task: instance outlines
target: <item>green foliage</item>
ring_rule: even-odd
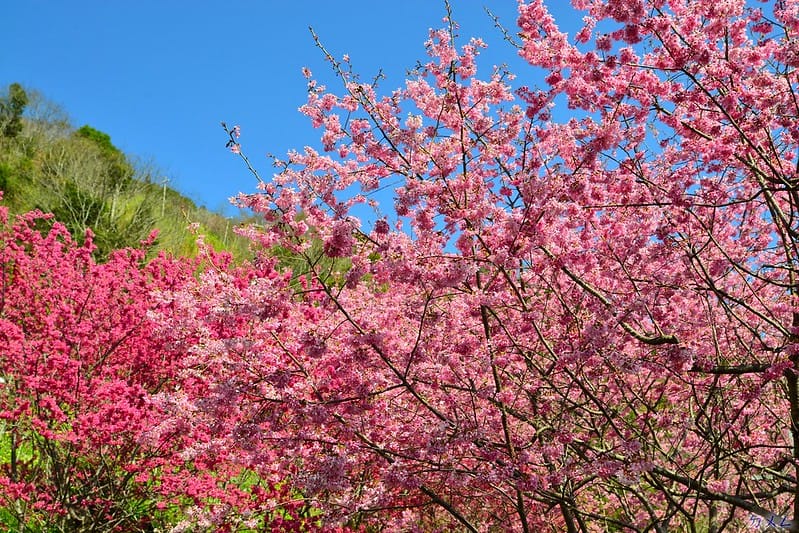
[[[7,191],[12,183],[13,172],[12,171],[7,164],[0,164],[0,190]]]
[[[107,155],[120,156],[124,157],[121,151],[111,143],[111,136],[88,125],[85,125],[75,131],[75,136],[78,137],[87,139],[93,142]]]

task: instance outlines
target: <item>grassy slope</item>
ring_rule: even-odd
[[[94,136],[83,135],[87,127],[76,130],[64,117],[64,113],[37,98],[35,109],[29,109],[23,120],[21,131],[12,137],[0,133],[0,190],[4,192],[3,204],[15,215],[34,209],[50,212],[67,225],[76,238],[81,239],[86,227],[90,227],[97,236],[98,254],[100,258],[114,248],[137,245],[154,230],[159,230],[153,253],[163,250],[176,255],[193,255],[197,253],[196,234],[187,227],[196,222],[206,242],[239,258],[249,257],[249,241],[236,235],[233,230],[236,225],[249,222],[243,217],[232,219],[197,205],[174,189],[155,182],[156,169],[137,166],[132,159],[112,145],[108,136],[88,127]]]

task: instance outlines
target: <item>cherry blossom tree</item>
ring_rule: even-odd
[[[200,395],[204,390],[182,375],[190,353],[172,338],[159,335],[154,319],[181,307],[163,296],[195,284],[195,275],[203,265],[194,260],[172,259],[162,255],[145,262],[145,249],[116,251],[103,263],[94,262],[91,231],[82,246],[77,244],[63,225],[38,212],[27,213],[10,225],[5,208],[0,208],[0,526],[16,531],[89,531],[218,530],[221,522],[228,530],[259,527],[274,531],[296,531],[315,521],[305,503],[292,495],[290,487],[266,486],[208,438],[211,431],[204,423],[174,416],[190,403],[181,400],[187,391]],[[209,265],[225,261],[208,250]],[[199,397],[191,396],[193,406]]]
[[[0,378],[0,440],[3,452],[0,475],[0,501],[6,512],[14,516],[19,531],[37,524],[59,529],[101,530],[99,525],[132,527],[147,517],[146,490],[150,460],[160,456],[142,448],[140,435],[156,417],[149,395],[172,382],[175,361],[168,353],[159,351],[157,340],[149,336],[143,326],[150,303],[149,286],[177,287],[190,278],[191,271],[165,261],[155,261],[150,268],[142,268],[143,252],[119,252],[105,264],[97,265],[92,259],[92,234],[87,233],[85,246],[76,245],[63,225],[56,223],[44,235],[39,228],[49,223],[42,213],[28,213],[12,226],[6,223],[7,211],[2,211],[3,225],[0,235],[1,292],[0,303]]]
[[[248,270],[208,270],[199,286],[171,295],[184,305],[164,327],[195,339],[196,364],[186,370],[209,391],[192,409],[247,467],[272,484],[286,483],[322,512],[324,524],[363,524],[395,530],[634,531],[730,531],[770,526],[799,530],[799,389],[799,311],[797,305],[799,254],[799,106],[795,90],[799,1],[747,3],[743,0],[571,0],[581,28],[573,37],[561,31],[542,0],[519,3],[518,30],[505,33],[530,68],[513,74],[500,69],[477,75],[482,40],[461,41],[454,22],[429,34],[428,60],[393,93],[358,79],[349,65],[320,46],[343,84],[339,95],[309,78],[309,97],[302,111],[321,132],[321,147],[290,153],[258,193],[240,197],[266,221],[250,235],[267,248],[278,245],[305,263],[297,278],[265,255]],[[334,258],[347,258],[349,269],[336,271],[330,266]],[[393,204],[378,201],[386,190],[393,191]]]

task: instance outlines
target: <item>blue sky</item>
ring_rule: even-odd
[[[239,159],[225,149],[225,136],[219,121],[242,126],[242,147],[265,179],[273,173],[266,153],[283,155],[290,149],[316,144],[319,134],[296,109],[306,101],[306,82],[300,71],[304,65],[332,89],[336,82],[307,30],[312,25],[333,55],[349,54],[357,71],[367,80],[381,68],[389,77],[384,88],[400,87],[406,70],[425,57],[423,45],[430,27],[441,27],[445,10],[443,1],[429,0],[321,2],[308,0],[224,2],[165,0],[55,2],[42,0],[0,0],[4,23],[0,38],[0,84],[4,87],[15,81],[40,92],[65,108],[77,128],[86,123],[109,134],[116,145],[128,153],[152,162],[175,188],[212,210],[226,207],[228,198],[240,192],[254,192],[256,183]],[[515,0],[451,0],[462,39],[479,35],[490,45],[480,64],[486,75],[495,63],[519,64],[514,51],[504,40],[482,8],[486,5],[510,28],[515,28]]]

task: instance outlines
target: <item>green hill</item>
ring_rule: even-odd
[[[215,249],[228,251],[238,258],[250,257],[249,241],[235,234],[233,228],[248,221],[245,217],[231,218],[199,206],[159,179],[158,170],[139,163],[113,145],[109,135],[87,125],[76,129],[62,110],[34,91],[26,90],[18,84],[11,84],[0,96],[0,190],[4,192],[3,203],[13,215],[35,209],[54,214],[57,220],[64,223],[76,239],[82,240],[87,227],[95,233],[96,255],[100,261],[114,249],[138,245],[157,228],[158,234],[152,252],[163,250],[178,255],[193,255],[197,253],[196,233],[188,228],[191,223],[199,224],[199,231]]]

